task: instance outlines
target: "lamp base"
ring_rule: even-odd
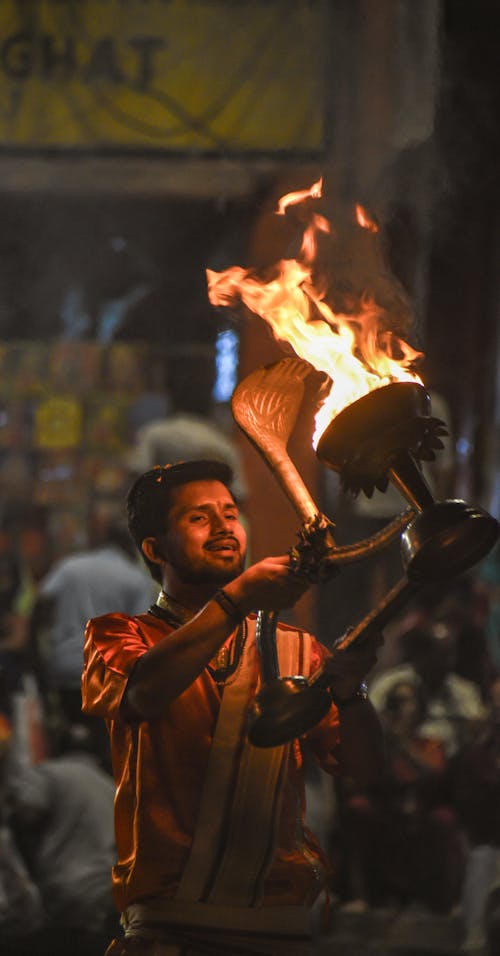
[[[304,734],[311,729],[326,715],[332,703],[332,699],[327,688],[311,685],[303,675],[276,679],[264,686],[255,699],[250,710],[249,717],[248,738],[253,745],[263,748],[281,745]]]
[[[500,527],[495,518],[481,508],[471,506],[460,500],[449,500],[435,503],[420,513],[408,524],[401,537],[401,550],[403,562],[409,579],[422,584],[445,579],[464,572],[472,567],[490,551],[499,536]]]

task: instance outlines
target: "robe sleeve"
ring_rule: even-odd
[[[84,648],[84,667],[82,677],[82,708],[85,713],[110,719],[116,719],[119,715],[120,707],[129,677],[137,661],[148,650],[149,644],[141,631],[140,619],[118,614],[111,614],[89,620],[86,628]]]

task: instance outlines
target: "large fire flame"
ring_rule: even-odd
[[[332,378],[332,387],[316,416],[316,425],[313,441],[315,448],[321,435],[336,414],[368,392],[396,381],[422,382],[411,367],[420,355],[388,325],[387,313],[368,287],[348,311],[335,312],[327,300],[329,279],[318,265],[318,244],[333,233],[329,220],[313,208],[322,195],[322,179],[306,190],[287,194],[279,200],[276,213],[283,216],[290,206],[301,206],[301,213],[306,219],[300,250],[296,258],[282,258],[273,268],[271,278],[262,278],[254,270],[233,266],[221,272],[207,271],[209,301],[216,306],[231,306],[240,301],[268,323],[277,339],[288,342],[296,354]],[[378,227],[361,205],[356,205],[355,212],[357,227],[376,238]],[[401,325],[395,315],[393,326]]]

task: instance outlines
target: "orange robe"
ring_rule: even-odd
[[[110,736],[113,766],[116,784],[115,821],[118,860],[113,870],[113,886],[117,907],[122,912],[130,903],[150,899],[174,899],[190,854],[211,746],[221,702],[221,692],[207,669],[178,697],[166,705],[163,714],[155,719],[136,721],[124,718],[119,709],[129,676],[137,660],[153,645],[173,632],[170,625],[148,613],[134,618],[112,613],[89,621],[86,633],[82,690],[84,712],[106,718]],[[288,752],[277,822],[274,853],[266,874],[259,906],[309,905],[322,889],[326,863],[318,843],[303,825],[304,793],[301,747],[295,740]],[[333,704],[329,713],[306,737],[327,772],[336,772],[335,751],[339,742],[338,713]],[[250,701],[258,688],[258,664],[254,639],[249,635],[245,651],[254,673]],[[328,652],[312,637],[308,674],[314,672]],[[298,642],[299,661],[303,639],[299,630],[281,625],[287,639]]]

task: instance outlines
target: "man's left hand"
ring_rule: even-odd
[[[383,644],[383,635],[378,631],[372,631],[371,633],[364,635],[361,641],[352,643],[345,648],[334,648],[322,667],[325,674],[332,675],[329,683],[334,701],[340,703],[352,699],[356,694],[361,683],[376,663],[378,650]]]

